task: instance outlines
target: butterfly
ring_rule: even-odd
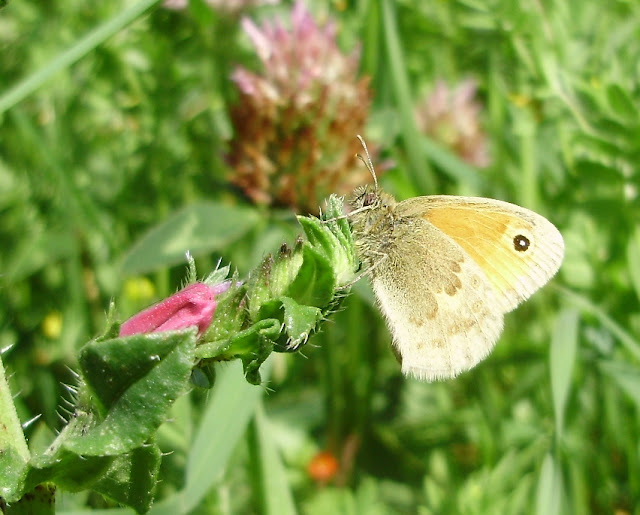
[[[541,215],[516,205],[488,198],[438,195],[416,197],[399,202],[379,187],[364,141],[360,138],[367,153],[367,166],[374,177],[374,184],[356,188],[349,202],[352,210],[349,216],[357,254],[370,277],[375,295],[392,333],[394,346],[401,360],[403,373],[427,381],[450,378],[473,367],[490,353],[502,331],[504,316],[549,281],[559,269],[564,255],[563,238],[555,226]]]

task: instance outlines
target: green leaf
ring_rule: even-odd
[[[382,20],[387,62],[389,66],[389,76],[401,122],[402,133],[410,164],[409,173],[413,180],[413,184],[421,191],[433,191],[433,182],[432,172],[426,168],[421,149],[421,141],[415,124],[413,108],[413,98],[399,31],[398,18],[396,12],[398,8],[395,2],[388,0],[383,0],[379,5]]]
[[[560,313],[557,319],[550,347],[550,360],[551,386],[555,419],[556,437],[561,438],[563,434],[565,409],[572,377],[572,373],[575,362],[578,339],[578,333],[579,315],[576,309],[566,309]]]
[[[478,193],[482,190],[485,183],[484,177],[474,168],[463,161],[450,151],[433,141],[424,134],[421,138],[422,149],[426,156],[446,174],[451,178],[469,187],[473,192]]]
[[[25,480],[27,472],[27,461],[14,447],[10,446],[4,446],[0,452],[0,497],[10,502],[19,500],[23,495],[25,491]]]
[[[67,231],[61,231],[57,232],[48,228],[37,231],[32,231],[25,235],[11,254],[11,258],[6,265],[6,277],[2,279],[8,283],[12,283],[22,280],[54,262],[64,259],[76,254],[78,242],[74,234]]]
[[[263,507],[262,513],[276,515],[296,515],[296,511],[285,468],[280,457],[267,416],[265,415],[263,405],[259,403],[255,412],[253,429],[250,433],[251,439],[251,446],[257,479],[260,501],[259,505]]]
[[[638,123],[639,115],[635,102],[629,97],[626,91],[617,84],[612,84],[607,87],[606,91],[608,103],[616,115],[617,116],[625,120]]]
[[[74,437],[85,434],[88,429],[95,425],[96,417],[92,414],[77,408],[75,414],[54,441],[42,454],[33,456],[27,466],[24,487],[27,491],[42,483],[50,481],[69,491],[79,491],[87,488],[106,471],[113,460],[113,456],[82,456],[65,448],[64,444]]]
[[[286,295],[296,300],[299,304],[303,304],[320,307],[326,306],[332,299],[335,294],[336,281],[332,265],[322,254],[311,247],[305,245],[302,250],[303,260],[302,265],[298,271],[297,275],[286,291]]]
[[[631,282],[635,290],[638,300],[640,300],[640,225],[636,225],[635,229],[629,239],[627,249],[627,262],[631,279]]]
[[[280,336],[282,324],[281,320],[270,318],[264,318],[246,329],[221,340],[202,344],[197,347],[195,355],[198,359],[207,360],[221,360],[242,359],[246,380],[251,384],[256,385],[262,382],[259,370],[261,366],[273,350],[274,344]],[[207,367],[207,361],[203,364]]]
[[[4,374],[4,366],[0,358],[0,497],[9,502],[16,502],[22,498],[24,494],[38,485],[41,481],[32,481],[29,477],[30,468],[29,463],[30,455],[9,387]]]
[[[28,490],[46,481],[52,481],[66,490],[77,491],[92,487],[99,480],[96,489],[142,512],[149,508],[160,462],[160,451],[154,446],[141,446],[151,439],[158,426],[163,422],[172,403],[186,388],[194,361],[195,329],[187,331],[158,333],[91,342],[81,349],[80,362],[85,382],[79,394],[80,402],[72,419],[44,454],[34,457],[27,466],[8,462],[15,453],[3,453],[4,471],[13,490],[2,495],[9,500],[17,500]]]
[[[561,287],[557,287],[563,294],[567,298],[575,305],[585,312],[589,313],[598,319],[601,324],[616,338],[618,339],[625,349],[637,359],[640,359],[640,343],[627,331],[612,318],[599,306],[593,303],[583,295],[575,293],[568,289]]]
[[[94,482],[104,474],[114,460],[114,456],[82,456],[75,452],[60,447],[53,453],[34,457],[29,465],[25,482],[25,486],[29,489],[48,481],[54,482],[60,487],[68,491],[75,492],[81,491],[91,487]]]
[[[619,168],[594,160],[585,157],[576,159],[574,165],[575,169],[579,172],[581,177],[583,177],[591,183],[595,182],[603,187],[611,188],[612,184],[616,186],[624,182],[624,177]]]
[[[177,513],[189,513],[198,505],[224,472],[230,457],[242,437],[260,399],[265,391],[262,387],[249,385],[243,377],[239,362],[220,364],[215,386],[211,391],[210,399],[187,458],[186,482],[185,488],[174,496],[154,505],[150,513],[154,515],[173,515]],[[269,373],[268,361],[265,365],[265,374]]]
[[[270,318],[266,318],[252,325],[246,329],[221,340],[202,344],[197,346],[195,353],[196,359],[216,359],[229,360],[235,358],[241,357],[246,354],[252,354],[257,347],[260,335],[275,341],[278,337],[280,333],[281,320]]]
[[[136,334],[131,336],[90,342],[81,349],[79,355],[79,363],[86,383],[101,402],[105,410],[110,410],[128,388],[137,382],[142,380],[165,360],[179,345],[184,343],[191,344],[195,342],[195,329],[184,331],[158,332],[143,334]]]
[[[312,331],[316,329],[318,322],[322,319],[323,315],[321,310],[313,306],[302,305],[287,297],[282,297],[281,300],[284,311],[284,315],[283,320],[288,338],[287,347],[290,349],[295,349],[306,342]]]
[[[6,449],[10,448],[24,460],[28,460],[30,455],[14,403],[9,386],[5,376],[4,365],[0,357],[0,456]]]
[[[294,350],[306,341],[323,316],[322,310],[316,307],[301,304],[290,298],[284,296],[263,304],[260,313],[260,317],[277,321],[284,329],[273,341],[279,344],[278,351],[287,351]]]
[[[232,285],[229,291],[216,298],[217,304],[213,319],[210,326],[207,330],[202,339],[205,342],[213,342],[227,340],[241,330],[247,319],[247,314],[243,304],[246,302],[247,288],[243,285]],[[235,276],[232,281],[236,280]]]
[[[303,512],[307,515],[320,515],[327,514],[356,515],[360,514],[375,515],[385,515],[391,512],[385,505],[380,493],[380,483],[372,478],[364,478],[360,483],[357,489],[329,487],[319,490],[316,496],[312,498],[303,505]]]
[[[0,453],[0,496],[7,502],[16,502],[45,482],[53,482],[69,491],[78,491],[88,488],[97,478],[103,474],[113,459],[112,457],[84,457],[59,448],[48,454],[33,457],[29,463],[25,462],[13,448],[9,448]]]
[[[93,50],[107,39],[121,30],[129,24],[137,19],[148,9],[160,0],[140,0],[122,10],[116,15],[110,18],[67,49],[48,61],[46,65],[24,79],[0,96],[0,114],[9,109],[39,88],[56,73],[66,68]]]
[[[137,513],[146,513],[150,508],[152,503],[161,461],[162,452],[156,444],[135,449],[130,453],[116,457],[106,473],[102,478],[92,485],[92,489],[120,503],[132,507]]]
[[[101,402],[102,420],[96,425],[87,429],[82,435],[73,437],[65,443],[66,447],[84,455],[114,455],[127,452],[144,444],[166,417],[166,413],[177,397],[185,392],[194,362],[196,328],[186,331],[153,333],[90,343],[81,349],[79,359],[83,374],[88,386]]]
[[[188,206],[156,226],[134,245],[125,258],[122,265],[122,273],[131,275],[144,273],[157,268],[177,264],[184,261],[186,252],[190,251],[193,255],[221,250],[247,233],[260,219],[259,213],[255,210],[239,206],[234,206],[213,202],[208,202]]]
[[[343,201],[335,195],[330,195],[327,204],[327,210],[322,220],[314,217],[298,217],[298,221],[302,226],[310,246],[325,257],[332,265],[337,284],[341,286],[353,280],[358,261],[356,255],[349,225],[343,214]]]
[[[541,468],[538,483],[536,498],[536,513],[539,515],[556,515],[561,513],[562,501],[564,494],[564,489],[563,480],[559,464],[556,461],[552,454],[548,453],[545,457],[543,464]]]
[[[598,368],[610,378],[619,388],[625,392],[636,405],[636,409],[640,410],[640,368],[636,366],[614,361],[602,361],[598,363]]]

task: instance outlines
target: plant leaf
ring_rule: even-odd
[[[565,409],[572,377],[572,373],[576,357],[578,338],[578,331],[579,315],[576,309],[566,309],[558,315],[550,347],[550,360],[551,386],[555,418],[556,436],[561,439],[564,428],[564,421]]]
[[[135,449],[130,453],[116,457],[109,468],[105,475],[92,485],[92,489],[120,503],[132,507],[137,513],[146,513],[151,507],[161,461],[162,453],[156,444]]]
[[[64,443],[67,448],[83,455],[115,455],[125,453],[144,444],[163,421],[169,408],[178,396],[185,392],[194,362],[196,332],[195,328],[185,331],[153,333],[90,343],[81,349],[79,360],[87,385],[103,405],[97,408],[102,411],[99,422],[78,435],[74,436]]]
[[[261,504],[265,514],[281,515],[296,515],[296,511],[291,490],[287,479],[286,472],[274,440],[267,416],[261,403],[259,403],[255,412],[253,429],[250,433],[252,447],[254,451],[254,459],[257,466],[258,486],[261,498]]]
[[[549,452],[545,457],[540,473],[536,497],[536,513],[539,515],[556,515],[561,513],[561,507],[563,494],[564,490],[563,481],[559,465],[554,458]]]
[[[187,251],[195,254],[215,251],[225,248],[248,232],[260,219],[258,211],[244,207],[228,205],[216,201],[191,205],[177,212],[167,220],[157,225],[138,241],[125,257],[122,266],[122,272],[131,275],[143,273],[161,267],[173,265],[183,262]]]

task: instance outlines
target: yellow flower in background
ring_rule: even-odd
[[[52,339],[58,339],[61,333],[63,324],[63,320],[62,316],[60,312],[54,310],[46,315],[42,322],[42,332],[47,338]]]
[[[154,285],[150,280],[145,277],[135,277],[127,280],[124,285],[124,293],[127,299],[132,302],[141,303],[147,302],[154,298],[156,294],[156,290]]]

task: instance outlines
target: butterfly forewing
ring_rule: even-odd
[[[519,303],[528,298],[556,273],[563,259],[564,245],[559,231],[545,218],[531,211],[512,204],[492,199],[448,196],[415,197],[400,203],[397,210],[400,215],[422,217],[454,240],[478,264],[492,284],[502,296],[506,312],[514,309]]]

